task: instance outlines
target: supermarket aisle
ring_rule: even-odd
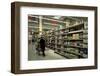
[[[28,53],[28,57],[29,55],[28,60],[48,60],[61,59],[65,59],[65,58],[55,53],[54,52],[53,50],[46,48],[45,52],[46,56],[44,58],[41,54],[40,57],[37,53],[36,55],[35,45],[32,46],[32,44],[30,44],[29,47],[28,51],[29,49]]]

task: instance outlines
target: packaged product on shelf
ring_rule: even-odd
[[[88,43],[88,40],[84,39],[83,41],[84,43]]]
[[[84,30],[84,33],[87,34],[88,32],[88,30]]]
[[[73,34],[73,37],[71,38],[75,39],[79,39],[79,34]]]
[[[83,44],[83,48],[88,48],[88,45],[87,44]]]

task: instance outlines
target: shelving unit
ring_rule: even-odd
[[[88,26],[84,23],[82,23],[80,24],[71,26],[64,29],[59,30],[51,32],[49,35],[50,36],[49,39],[48,43],[51,39],[52,42],[52,39],[50,38],[54,37],[53,41],[54,39],[54,42],[52,44],[50,43],[47,45],[51,48],[49,49],[53,49],[55,53],[59,54],[67,58],[73,59],[74,58],[86,58],[87,56],[87,43],[85,43],[86,41],[86,37],[88,36],[84,37],[86,35],[86,31],[85,33],[83,32],[87,30],[83,27],[85,27]],[[50,44],[52,45],[49,45]]]

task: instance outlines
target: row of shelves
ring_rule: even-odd
[[[82,24],[75,26],[71,26],[67,28],[53,31],[48,33],[48,36],[46,37],[47,39],[47,47],[54,50],[54,52],[64,56],[68,58],[68,57],[71,58],[87,58],[88,56],[88,31],[85,29],[84,28],[85,25],[83,24]]]

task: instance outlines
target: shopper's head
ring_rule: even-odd
[[[43,36],[41,36],[41,39],[43,39]]]

